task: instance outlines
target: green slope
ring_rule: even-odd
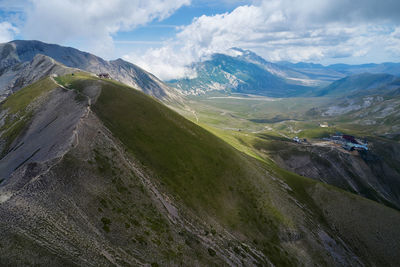
[[[262,234],[267,247],[273,243],[278,243],[277,231],[278,225],[285,222],[285,218],[271,205],[266,194],[255,185],[263,183],[262,171],[246,157],[203,129],[197,126],[145,95],[130,88],[107,83],[95,105],[94,110],[110,129],[144,165],[151,169],[170,192],[204,219],[212,221],[211,217],[215,217],[227,227],[243,232],[249,237],[257,238]]]

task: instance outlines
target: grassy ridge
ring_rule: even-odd
[[[98,79],[91,74],[81,71],[74,73],[56,77],[54,78],[58,84],[70,89],[78,89],[78,90],[82,89],[80,85],[82,80],[93,80]]]
[[[127,147],[138,156],[144,165],[153,167],[165,183],[173,188],[187,203],[191,203],[194,208],[198,208],[198,201],[215,209],[219,209],[216,197],[226,190],[229,184],[224,182],[235,182],[234,178],[238,178],[244,174],[237,157],[237,153],[223,142],[207,132],[191,123],[179,115],[139,92],[134,91],[129,87],[122,88],[109,82],[103,90],[94,108],[95,112],[99,115],[116,136],[120,138]]]
[[[284,253],[279,246],[278,227],[290,224],[290,219],[286,218],[271,204],[266,186],[264,174],[265,170],[254,160],[236,150],[223,141],[207,131],[189,121],[146,95],[131,88],[110,82],[102,82],[102,92],[93,108],[96,113],[113,133],[117,137],[125,144],[127,149],[139,159],[144,166],[148,166],[172,195],[196,212],[201,217],[206,221],[210,218],[215,218],[226,227],[234,231],[238,231],[251,240],[259,240],[260,249],[265,250],[265,254],[279,262],[289,263],[290,257]]]

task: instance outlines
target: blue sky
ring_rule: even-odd
[[[239,47],[252,50],[270,61],[312,62],[326,64],[342,62],[352,64],[372,62],[400,61],[400,1],[396,0],[323,0],[224,0],[220,1],[204,0],[34,0],[0,0],[0,43],[16,39],[34,39],[71,46],[90,52],[108,59],[122,58],[138,65],[164,79],[169,79],[193,75],[190,64],[197,61],[206,59],[213,53],[231,53],[230,47]]]

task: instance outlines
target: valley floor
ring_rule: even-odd
[[[304,176],[318,180],[364,196],[394,208],[400,210],[400,153],[400,144],[389,135],[381,136],[382,127],[371,128],[354,122],[350,124],[340,116],[310,115],[310,111],[329,106],[334,101],[330,98],[313,97],[309,98],[266,98],[249,95],[231,94],[210,95],[193,96],[188,99],[189,108],[183,109],[178,107],[177,111],[215,134],[241,151],[261,160],[272,160],[283,168]],[[330,137],[338,134],[354,135],[359,138],[368,140],[370,149],[366,151],[347,151],[345,142],[329,141]],[[192,114],[196,114],[195,121]]]

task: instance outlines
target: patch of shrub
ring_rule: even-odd
[[[208,252],[210,256],[216,256],[216,252],[211,248],[208,248]]]
[[[101,220],[103,224],[103,230],[107,232],[111,232],[110,231],[109,225],[111,224],[111,220],[105,217],[102,217]]]

